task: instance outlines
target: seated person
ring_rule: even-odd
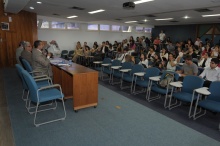
[[[206,80],[204,83],[204,87],[209,87],[211,83],[211,82],[216,81],[220,81],[220,70],[218,66],[219,62],[219,59],[215,58],[212,58],[210,64],[210,66],[206,68],[205,69],[199,76],[202,78],[206,77],[205,78]]]
[[[72,60],[74,62],[76,62],[79,56],[83,56],[83,50],[81,46],[81,44],[82,43],[78,42],[77,43],[74,53]]]
[[[60,57],[61,53],[61,51],[56,41],[54,40],[53,39],[50,43],[48,50],[47,48],[48,52],[49,52],[53,54],[53,56]]]
[[[140,57],[140,62],[137,64],[141,64],[145,67],[148,68],[148,59],[146,59],[146,56],[142,53]]]
[[[210,58],[210,53],[206,52],[204,55],[204,57],[203,55],[198,63],[198,66],[203,68],[210,67],[210,63],[212,58]]]
[[[183,77],[189,75],[193,75],[197,76],[198,72],[198,66],[194,63],[192,61],[192,56],[190,55],[186,55],[185,59],[185,63],[183,65],[181,70],[177,71],[177,74],[178,72],[180,76]]]
[[[174,57],[172,53],[170,55],[169,53],[169,58],[167,64],[166,69],[169,70],[175,71],[176,70],[176,66],[177,62],[176,62]]]
[[[22,58],[29,62],[30,65],[32,65],[32,54],[31,50],[32,52],[32,47],[30,43],[28,42],[24,42],[23,47],[24,45],[24,50],[22,51],[21,56]]]

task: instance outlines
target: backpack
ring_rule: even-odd
[[[174,81],[174,73],[166,73],[163,79],[160,80],[159,85],[159,86],[163,88],[167,88],[168,85],[172,82]],[[169,86],[168,88],[170,89],[173,87]]]

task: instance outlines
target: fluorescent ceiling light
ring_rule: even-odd
[[[74,18],[79,16],[68,16],[70,17],[66,17],[69,18]]]
[[[191,17],[188,16],[184,16],[183,18],[187,19]]]
[[[43,3],[39,1],[35,3],[41,4]]]
[[[29,7],[30,9],[34,9],[34,7]]]
[[[89,12],[88,13],[92,14],[102,12],[106,10],[101,9],[99,10],[97,10]]]
[[[137,0],[139,1],[134,1],[135,4],[138,4],[148,2],[153,1],[155,0]]]
[[[128,22],[124,22],[127,23],[134,23],[138,21],[126,21]]]
[[[202,17],[209,17],[220,16],[220,14],[213,14],[209,15],[202,15]]]
[[[167,20],[172,20],[174,18],[164,18],[162,19],[154,19],[158,21]]]
[[[146,22],[149,20],[146,19],[142,21]]]

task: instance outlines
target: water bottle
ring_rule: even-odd
[[[69,60],[69,65],[72,66],[72,60]]]

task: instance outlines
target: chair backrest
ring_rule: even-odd
[[[112,66],[120,66],[121,65],[121,61],[119,60],[114,60],[113,59]]]
[[[33,70],[33,69],[27,60],[23,59],[22,58],[23,65],[24,63],[24,67],[28,72],[32,72]]]
[[[192,94],[194,89],[200,88],[203,87],[204,80],[201,78],[197,76],[188,75],[190,76],[185,76],[183,80],[182,86],[183,84],[183,86],[181,91],[185,92],[190,93]]]
[[[19,60],[21,63],[23,68],[25,68],[23,62],[22,61],[23,57],[19,56]]]
[[[139,72],[143,72],[144,71],[144,67],[143,66],[139,64],[135,64],[132,68],[131,73],[132,76],[133,74]]]
[[[122,68],[120,69],[132,69],[133,63],[131,62],[125,62],[123,63],[122,64]]]
[[[145,72],[144,79],[147,79],[148,81],[149,77],[158,76],[159,76],[160,72],[160,70],[158,68],[154,67],[149,67],[151,68],[147,68]]]
[[[140,61],[140,59],[136,57],[135,60],[135,64],[138,64]]]
[[[38,88],[36,83],[33,78],[27,71],[23,70],[22,69],[22,74],[24,78],[24,79],[27,84],[29,91],[29,97],[31,101],[37,102],[38,101],[37,96],[37,92]]]
[[[71,57],[73,57],[74,51],[75,50],[71,50],[71,52],[70,50],[68,56]]]
[[[68,50],[62,50],[61,54],[68,54]]]
[[[111,65],[111,58],[104,58],[103,63],[103,64],[107,64],[110,63]]]
[[[213,82],[212,82],[209,88],[210,93],[211,93],[207,98],[207,99],[212,100],[219,102],[220,102],[220,81],[215,81]]]
[[[23,77],[22,72],[24,70],[22,66],[19,64],[17,64],[15,65],[18,72],[20,78],[22,82],[23,89],[28,89],[28,87]]]

